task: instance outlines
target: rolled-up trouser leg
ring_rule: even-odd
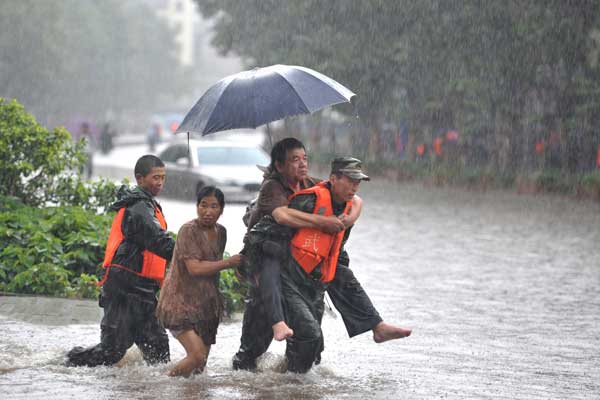
[[[338,263],[335,276],[333,280],[328,287],[327,291],[336,309],[340,312],[349,336],[352,337],[363,333],[373,329],[382,321],[382,319],[364,290],[352,271],[348,266]]]
[[[281,294],[281,280],[280,276],[281,268],[281,259],[265,255],[261,263],[261,268],[259,276],[259,285],[258,290],[262,303],[264,306],[265,314],[271,326],[276,323],[284,320],[283,308]]]
[[[78,347],[73,348],[67,355],[67,364],[73,366],[87,366],[92,367],[100,365],[111,365],[116,363],[123,357],[127,350],[134,343],[134,332],[131,326],[132,317],[130,308],[126,300],[125,296],[115,294],[109,297],[105,296],[101,301],[104,309],[104,315],[101,322],[101,343],[91,347],[86,348]]]
[[[315,361],[319,359],[323,348],[323,335],[320,325],[323,309],[323,302],[324,290],[305,278],[304,283],[298,280],[299,274],[294,272],[290,273],[284,269],[282,273],[282,291],[287,324],[294,330],[294,335],[287,339],[286,356],[288,363],[288,372],[306,373],[310,369]]]
[[[243,319],[242,332],[240,347],[233,359],[233,368],[236,370],[241,369],[248,370],[252,370],[256,368],[256,359],[266,352],[272,340],[273,334],[272,328],[270,322],[265,313],[264,307],[256,289],[252,289],[249,297],[249,301],[247,301]]]

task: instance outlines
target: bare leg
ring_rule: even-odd
[[[292,336],[293,336],[294,332],[285,322],[286,321],[280,321],[272,325],[273,333],[273,338],[278,341],[282,341]]]
[[[205,345],[201,337],[196,334],[195,331],[190,329],[181,334],[176,338],[183,346],[187,353],[186,357],[177,363],[168,373],[169,376],[180,376],[189,377],[191,373],[201,373],[204,369],[210,349],[210,346]]]
[[[382,320],[373,330],[373,338],[376,343],[381,343],[390,340],[402,338],[409,336],[413,331],[410,329],[404,328],[389,324]]]

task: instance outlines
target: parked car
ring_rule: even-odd
[[[187,140],[170,143],[159,155],[167,169],[167,177],[162,194],[166,197],[188,200],[195,200],[198,190],[206,185],[215,185],[223,191],[227,202],[247,202],[256,197],[263,179],[263,172],[257,166],[267,166],[270,161],[270,157],[262,148],[255,144],[222,141],[189,139],[189,149]]]

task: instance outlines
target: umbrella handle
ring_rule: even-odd
[[[272,141],[272,137],[271,132],[270,125],[268,122],[266,125],[267,133],[269,141],[269,148],[272,149],[273,145]]]
[[[192,156],[191,155],[190,152],[190,147],[189,143],[190,137],[190,133],[188,130],[187,135],[187,149],[188,157]],[[191,161],[191,158],[190,159]]]

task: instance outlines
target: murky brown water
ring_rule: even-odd
[[[55,399],[72,398],[183,399],[207,398],[218,399],[344,399],[387,398],[594,399],[600,396],[600,206],[557,198],[535,198],[503,193],[477,193],[423,188],[415,184],[390,189],[376,182],[364,185],[365,210],[351,237],[348,248],[352,261],[351,265],[385,320],[414,328],[412,337],[390,343],[376,345],[368,334],[348,340],[340,317],[324,317],[326,344],[322,365],[304,376],[276,372],[285,348],[281,343],[273,345],[261,364],[262,373],[232,372],[229,363],[239,343],[240,322],[223,323],[211,353],[206,374],[189,379],[171,379],[164,376],[167,366],[147,367],[136,350],[131,350],[119,367],[66,368],[61,365],[63,353],[74,345],[95,344],[99,336],[99,323],[67,326],[37,325],[18,321],[6,316],[0,319],[0,398]],[[237,251],[236,241],[241,240],[241,206],[228,207],[222,221],[230,231],[229,251]],[[193,216],[193,205],[164,201],[165,212],[173,228]],[[171,338],[172,357],[175,361],[185,355],[178,342]]]

